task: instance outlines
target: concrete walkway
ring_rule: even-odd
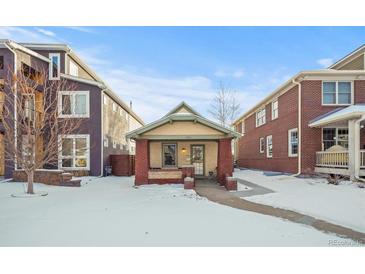
[[[270,193],[274,193],[274,191],[272,190],[253,183],[247,181],[242,179],[238,179],[237,177],[237,182],[247,186],[251,188],[250,190],[246,190],[242,191],[230,192],[234,195],[240,197],[247,197],[257,195],[261,195]]]
[[[242,199],[232,194],[233,192],[226,191],[225,188],[220,186],[214,182],[206,180],[197,180],[195,190],[198,194],[214,202],[235,208],[281,218],[287,220],[298,223],[311,226],[314,228],[327,233],[334,233],[341,237],[349,238],[362,244],[365,245],[365,234],[342,226],[330,223],[326,221],[293,211],[256,203]]]

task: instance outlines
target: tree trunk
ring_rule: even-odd
[[[34,171],[30,171],[32,172],[27,173],[28,182],[27,189],[27,194],[34,194],[33,184],[34,178]]]

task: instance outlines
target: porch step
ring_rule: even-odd
[[[61,176],[62,181],[68,181],[72,180],[73,175],[70,173],[62,173]]]

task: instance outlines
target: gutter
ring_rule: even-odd
[[[302,115],[301,108],[301,84],[300,80],[299,82],[294,78],[292,81],[293,84],[298,85],[298,157],[298,169],[296,174],[292,175],[293,176],[297,176],[301,174],[301,132],[302,120],[301,113]]]
[[[16,101],[17,103],[17,82],[15,81],[13,85],[14,93],[14,142],[16,148],[17,146],[17,106]],[[5,47],[6,47],[13,53],[14,57],[14,73],[17,74],[17,54],[8,43],[11,44],[11,43],[7,41],[5,42],[4,43]],[[14,164],[14,168],[16,171],[17,167],[17,159],[15,154]]]
[[[104,134],[103,121],[104,113],[103,111],[104,103],[103,99],[104,93],[107,89],[108,88],[105,88],[101,90],[101,101],[100,99],[101,107],[101,157],[101,168],[100,175],[97,177],[103,177],[104,161]]]

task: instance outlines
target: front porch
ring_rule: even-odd
[[[315,165],[314,172],[333,174],[349,176],[351,180],[358,180],[360,176],[365,176],[365,135],[362,129],[365,127],[365,105],[352,105],[347,107],[334,110],[319,117],[309,123],[309,127],[316,128],[321,128],[322,133],[321,135],[322,151],[317,151],[315,155]]]
[[[321,173],[336,174],[341,175],[350,176],[349,165],[349,154],[348,150],[344,151],[320,151],[316,152],[316,163],[315,172]],[[365,150],[359,150],[360,158],[360,165],[359,176],[365,176]]]

